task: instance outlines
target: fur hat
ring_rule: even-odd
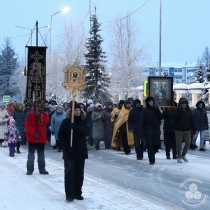
[[[154,98],[150,96],[146,98],[145,101],[147,103],[152,100],[154,101]]]
[[[12,123],[15,123],[15,119],[11,116],[9,120],[9,124],[12,125]]]

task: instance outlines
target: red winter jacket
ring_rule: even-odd
[[[30,111],[27,116],[25,120],[26,136],[26,141],[28,142],[41,143],[45,143],[47,139],[46,136],[46,126],[49,122],[50,121],[48,116],[46,112],[42,111],[38,111],[40,112],[40,115],[37,117],[34,112],[35,111]],[[39,136],[40,134],[39,138],[35,138],[35,136],[38,132]],[[36,123],[37,122],[39,123]],[[36,125],[37,124],[39,125]]]

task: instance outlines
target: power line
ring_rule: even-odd
[[[99,21],[102,22],[115,22],[121,20],[130,16],[136,12],[144,6],[149,0],[146,0],[142,5],[132,12],[125,16],[116,20],[111,20]]]

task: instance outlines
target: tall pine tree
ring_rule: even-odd
[[[0,57],[0,95],[4,95],[7,94],[12,96],[15,94],[12,89],[10,82],[10,79],[12,75],[13,75],[15,70],[17,70],[18,66],[17,61],[17,57],[14,50],[11,42],[9,38],[6,38],[5,41],[6,42],[2,45]],[[16,82],[18,82],[17,80]]]
[[[203,65],[201,63],[197,68],[195,72],[196,74],[196,78],[197,82],[202,83],[204,82],[204,75],[205,69]]]
[[[103,41],[102,37],[99,33],[100,30],[101,32],[100,25],[101,25],[98,21],[96,15],[92,15],[90,19],[91,23],[90,36],[87,43],[86,42],[86,47],[88,52],[85,55],[86,60],[86,64],[85,66],[87,70],[86,79],[86,88],[83,93],[83,97],[86,99],[91,99],[95,102],[103,103],[104,102],[108,100],[110,100],[111,95],[108,93],[107,89],[109,85],[110,81],[110,79],[108,75],[105,70],[105,66],[106,60],[105,52],[103,52],[101,45]]]

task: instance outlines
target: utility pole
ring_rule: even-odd
[[[159,76],[161,76],[161,33],[162,19],[162,0],[160,0],[160,19],[159,34]]]

